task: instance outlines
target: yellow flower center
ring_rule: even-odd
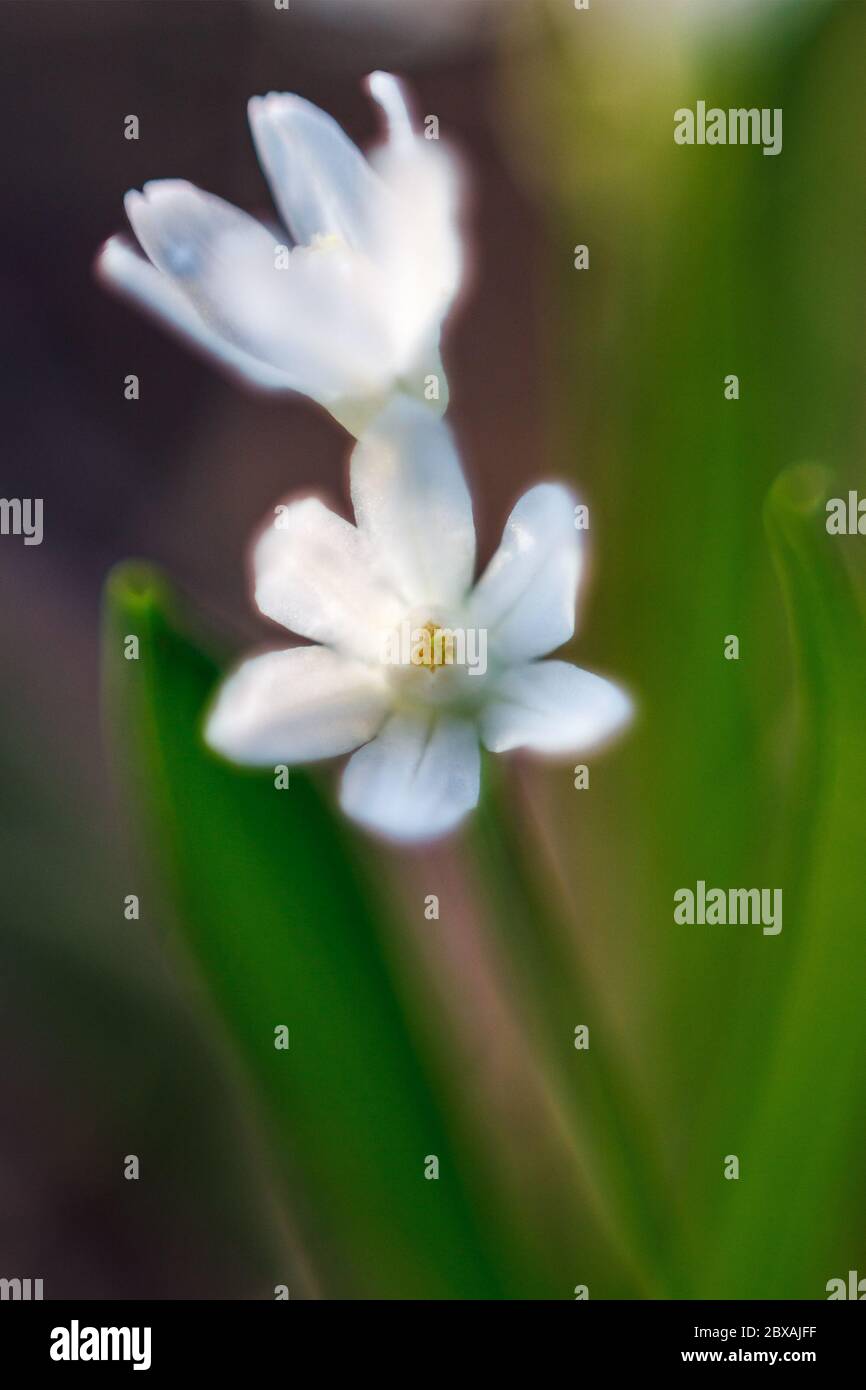
[[[415,630],[411,659],[413,665],[427,668],[433,675],[444,665],[452,665],[454,661],[454,634],[431,621]]]
[[[321,251],[330,251],[341,250],[345,248],[345,241],[336,233],[317,233],[313,235],[310,245],[312,250]]]

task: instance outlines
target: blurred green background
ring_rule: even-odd
[[[8,1063],[0,1081],[0,1275],[45,1278],[47,1297],[270,1297],[280,1283],[295,1297],[571,1298],[585,1285],[591,1298],[824,1298],[827,1281],[865,1268],[865,767],[864,538],[827,535],[824,504],[864,480],[866,7],[859,0],[717,3],[469,3],[444,29],[408,0],[382,21],[380,8],[293,1],[290,30],[265,3],[11,3],[3,55],[7,181],[17,192],[4,227],[4,495],[44,496],[47,538],[38,550],[0,539],[3,603],[0,1037]],[[444,341],[455,427],[471,478],[484,560],[517,493],[539,476],[569,477],[591,509],[591,574],[570,656],[629,685],[640,717],[615,750],[589,758],[590,788],[576,791],[572,767],[499,759],[474,822],[456,842],[407,853],[358,837],[333,812],[333,769],[292,775],[291,790],[217,764],[199,746],[198,720],[220,668],[238,649],[277,638],[252,613],[243,558],[254,525],[287,490],[311,487],[345,503],[346,436],[305,402],[250,399],[90,284],[91,254],[120,221],[120,195],[147,177],[184,175],[246,207],[265,203],[242,113],[248,94],[295,88],[335,113],[361,141],[374,129],[357,81],[375,66],[403,70],[465,158],[474,196],[466,228],[474,277]],[[783,108],[784,150],[674,145],[673,112],[703,99],[711,106]],[[673,893],[702,879],[710,886],[783,889],[784,930],[675,924]],[[22,86],[34,62],[56,83],[50,111]],[[143,139],[131,149],[119,134],[127,111],[141,114]],[[123,402],[122,376],[141,373],[142,401]],[[140,635],[140,662],[122,660],[123,635]],[[141,920],[124,920],[125,894],[141,895]],[[127,1153],[141,1157],[140,1181],[122,1178]],[[589,270],[574,270],[574,245],[589,246]],[[290,1028],[288,1052],[273,1049],[276,1025]],[[739,661],[723,658],[728,634],[740,637]],[[440,897],[439,921],[424,918],[427,894]],[[577,1025],[590,1027],[589,1050],[573,1046]],[[739,1157],[739,1180],[724,1179],[726,1156]]]

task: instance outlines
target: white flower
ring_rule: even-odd
[[[404,391],[427,400],[438,413],[446,408],[447,390],[438,350],[440,328],[461,280],[461,249],[457,225],[457,173],[453,157],[436,142],[414,132],[401,84],[390,74],[374,73],[368,79],[369,91],[385,113],[388,138],[366,159],[332,118],[299,96],[275,93],[249,101],[249,118],[257,153],[287,231],[275,231],[226,202],[180,179],[159,180],[126,194],[125,207],[147,261],[121,237],[112,237],[101,250],[96,267],[103,280],[168,324],[231,371],[262,388],[299,390],[322,404],[354,435],[382,408],[392,393]]]
[[[401,840],[423,840],[451,831],[479,800],[480,742],[495,753],[523,747],[543,754],[567,754],[594,747],[619,729],[631,714],[629,698],[609,681],[560,660],[538,660],[572,637],[581,560],[572,494],[561,484],[539,484],[521,496],[506,525],[502,544],[474,589],[475,534],[469,494],[447,426],[406,397],[393,400],[356,446],[350,466],[355,526],[310,497],[284,505],[259,539],[254,552],[255,599],[263,615],[318,644],[248,658],[222,685],[206,724],[206,739],[214,749],[235,762],[257,765],[297,764],[353,752],[343,774],[340,803],[349,815],[370,829]],[[466,652],[484,647],[484,663],[454,660],[463,633]]]

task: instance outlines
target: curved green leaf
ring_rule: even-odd
[[[768,1019],[767,1053],[755,1061],[761,1078],[753,1122],[740,1147],[743,1175],[718,1254],[724,1296],[821,1298],[825,1280],[845,1272],[862,1258],[858,1234],[845,1216],[855,1198],[866,1150],[862,1074],[866,1032],[863,984],[866,972],[862,871],[866,858],[866,722],[866,631],[860,601],[848,574],[843,555],[844,541],[827,533],[825,506],[830,476],[821,468],[803,465],[784,472],[771,489],[766,508],[766,523],[783,587],[795,649],[798,702],[799,747],[783,810],[793,827],[784,915],[789,954],[776,1016]],[[743,1288],[743,1269],[748,1269],[749,1288]]]
[[[218,677],[218,667],[181,631],[167,587],[153,571],[125,565],[109,579],[105,616],[106,696],[124,779],[145,820],[153,850],[166,874],[179,927],[259,1100],[294,1215],[314,1252],[324,1293],[338,1297],[496,1297],[502,1290],[478,1234],[451,1142],[415,1046],[376,933],[376,920],[335,821],[308,777],[292,771],[289,790],[277,790],[272,773],[250,773],[222,763],[202,745],[201,719]],[[424,1180],[425,1156],[439,1158],[439,1181]],[[139,637],[139,659],[124,659],[125,636]],[[275,1027],[289,1028],[289,1050],[275,1048]]]

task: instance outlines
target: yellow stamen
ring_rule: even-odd
[[[454,663],[454,635],[431,621],[416,630],[417,636],[410,659],[414,665],[426,667],[433,674],[444,665]]]
[[[330,251],[339,250],[343,248],[345,244],[342,238],[336,233],[317,233],[313,235],[310,245],[312,249],[318,251]]]

